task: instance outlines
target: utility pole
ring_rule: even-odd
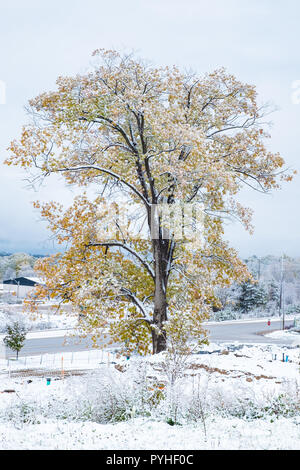
[[[258,258],[258,274],[257,272],[258,281],[260,281],[261,269],[261,260],[262,259]]]
[[[283,254],[281,257],[281,266],[280,285],[280,313],[282,316],[282,328],[284,331],[285,327],[285,321],[284,302],[284,277],[283,258]]]

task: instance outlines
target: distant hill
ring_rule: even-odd
[[[49,255],[46,254],[46,255],[32,253],[28,253],[28,255],[33,257],[36,258],[42,258]],[[7,256],[11,256],[16,253],[0,251],[0,257]]]

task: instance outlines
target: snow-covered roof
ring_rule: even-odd
[[[38,284],[44,284],[43,280],[41,278],[28,276],[21,276],[11,279],[4,280],[3,283],[4,284],[24,285],[27,286]]]
[[[38,284],[42,284],[44,283],[42,279],[37,277],[22,276],[22,277]]]

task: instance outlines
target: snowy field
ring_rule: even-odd
[[[189,449],[300,449],[300,388],[299,361],[300,357],[299,338],[295,337],[295,345],[286,348],[268,345],[211,344],[184,360],[174,357],[168,358],[163,354],[144,358],[132,357],[128,359],[119,356],[113,351],[96,350],[43,356],[42,363],[40,357],[22,358],[17,361],[0,360],[0,449],[7,449],[162,449],[166,450]]]
[[[3,302],[0,302],[0,334],[5,332],[6,326],[14,322],[18,322],[22,325],[29,331],[36,331],[53,329],[72,328],[76,327],[78,319],[78,316],[70,313],[71,312],[61,313],[55,313],[54,310],[53,304],[42,304],[37,315],[33,318],[29,313],[23,313],[23,304],[7,304]]]

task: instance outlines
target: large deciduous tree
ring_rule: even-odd
[[[242,83],[222,69],[201,77],[181,72],[177,67],[154,68],[130,55],[122,56],[114,51],[97,50],[95,54],[95,68],[89,74],[58,78],[56,91],[42,94],[30,101],[28,110],[32,118],[30,124],[24,127],[20,140],[12,142],[7,163],[26,167],[36,178],[62,173],[68,184],[83,187],[83,194],[75,198],[73,206],[65,210],[63,205],[53,202],[44,205],[36,204],[60,243],[64,245],[62,252],[39,262],[38,269],[46,281],[46,287],[37,287],[40,296],[50,295],[72,303],[82,317],[82,324],[86,331],[95,331],[101,327],[109,327],[111,338],[124,341],[129,349],[138,348],[140,352],[148,352],[151,339],[154,354],[166,349],[167,341],[183,344],[187,338],[206,339],[201,320],[207,317],[211,305],[218,303],[214,293],[216,286],[225,286],[234,280],[244,282],[249,275],[243,263],[223,239],[224,217],[236,217],[250,230],[251,211],[241,206],[236,197],[244,184],[264,192],[279,186],[278,180],[291,177],[281,172],[284,162],[280,155],[269,152],[264,143],[268,136],[263,127],[264,108],[258,106],[255,87]],[[169,208],[173,223],[166,221],[162,208]],[[129,215],[125,224],[123,215],[125,202]],[[95,200],[89,196],[91,187],[95,192]],[[201,225],[197,222],[200,211],[203,216]],[[179,227],[184,228],[180,237],[177,232]]]

